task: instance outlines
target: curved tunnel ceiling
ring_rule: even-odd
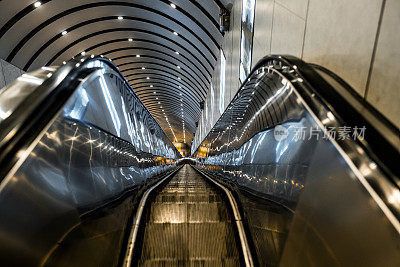
[[[201,112],[199,103],[204,100],[208,90],[222,39],[218,23],[221,4],[218,0],[175,0],[171,1],[161,0],[135,0],[107,1],[85,0],[45,0],[39,1],[17,0],[2,0],[0,4],[0,57],[26,71],[30,71],[45,65],[59,65],[80,53],[102,55],[111,59],[119,68],[144,103],[162,127],[171,140],[190,143],[193,138],[193,133]]]

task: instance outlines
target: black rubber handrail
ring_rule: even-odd
[[[280,58],[283,63],[293,66],[297,66],[297,72],[308,84],[311,90],[320,96],[320,100],[327,110],[330,110],[338,120],[341,125],[350,127],[365,126],[366,130],[363,140],[357,139],[357,143],[362,146],[370,158],[375,161],[384,172],[399,186],[400,168],[400,153],[399,148],[392,144],[381,132],[378,126],[366,117],[366,113],[362,113],[353,106],[352,103],[316,72],[316,68],[322,70],[345,88],[364,109],[368,111],[374,118],[385,126],[392,136],[400,136],[400,131],[388,120],[374,108],[360,97],[356,97],[357,95],[354,89],[338,76],[329,71],[324,68],[314,64],[309,64],[297,58],[290,56],[285,56]],[[317,115],[319,109],[313,103],[307,94],[302,90],[298,91]],[[300,89],[299,85],[295,88]]]

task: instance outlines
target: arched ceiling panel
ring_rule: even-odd
[[[140,98],[163,128],[171,140],[191,142],[196,123],[201,113],[199,102],[203,101],[208,90],[222,39],[218,23],[219,3],[213,0],[173,0],[123,0],[117,1],[83,0],[47,0],[39,1],[19,0],[2,0],[0,6],[0,57],[25,70],[32,70],[45,65],[59,65],[73,57],[82,53],[102,55],[111,59],[125,76]]]
[[[61,35],[62,29],[57,33],[47,36],[51,41],[54,36],[58,38],[52,43],[47,45],[46,49],[41,52],[40,56],[49,60],[61,60],[66,57],[71,56],[77,51],[81,52],[90,47],[90,44],[97,43],[101,40],[112,40],[109,36],[118,35],[125,35],[127,39],[136,36],[143,36],[143,39],[152,41],[154,39],[164,39],[164,43],[176,43],[189,48],[197,54],[204,61],[210,61],[209,65],[215,64],[215,60],[210,51],[206,50],[199,42],[192,38],[186,38],[183,36],[176,36],[166,27],[160,27],[151,23],[144,23],[135,19],[131,20],[124,18],[124,23],[119,22],[116,15],[112,20],[99,21],[95,23],[91,23],[74,30],[66,29],[68,34],[64,36]],[[26,45],[22,49],[25,55],[33,55],[42,48],[43,45],[39,47],[32,46],[32,47]],[[21,64],[16,56],[13,63],[17,64]],[[27,61],[27,57],[20,57],[22,61]],[[32,38],[33,42],[38,38]]]
[[[199,60],[195,56],[189,52],[183,51],[179,48],[174,46],[175,45],[168,46],[168,42],[161,40],[158,42],[141,38],[137,38],[138,35],[134,38],[127,37],[126,34],[121,34],[122,38],[111,40],[97,44],[97,45],[90,47],[85,50],[88,54],[101,54],[106,51],[121,47],[123,43],[136,47],[138,43],[140,47],[147,46],[156,49],[161,48],[166,53],[171,54],[175,58],[180,61],[182,61],[201,72],[201,73],[209,82],[211,78],[211,73],[209,69]],[[136,55],[130,55],[123,57],[118,57],[118,63],[120,67],[127,63],[131,62],[131,57]],[[116,61],[116,57],[112,60]]]
[[[102,54],[112,59],[119,58],[128,52],[133,55],[139,55],[141,60],[152,60],[163,66],[167,67],[177,72],[177,77],[180,74],[184,76],[189,76],[193,82],[197,84],[201,89],[207,90],[206,88],[209,81],[206,79],[205,75],[199,71],[195,71],[195,69],[192,69],[189,62],[182,61],[179,57],[175,56],[174,53],[170,53],[150,48],[143,46],[139,47],[123,47],[108,51],[104,51]]]
[[[180,80],[176,78],[177,72],[173,69],[163,68],[158,65],[155,67],[148,67],[144,70],[135,68],[136,69],[130,69],[124,70],[123,74],[128,80],[128,81],[134,89],[139,81],[144,80],[154,83],[165,81],[163,82],[167,82],[177,84],[182,93],[185,93],[185,97],[193,97],[199,101],[203,100],[205,97],[205,92],[193,90],[195,84],[191,83],[190,80],[182,78]]]
[[[175,51],[171,50],[166,47],[143,41],[135,41],[129,42],[127,38],[117,43],[107,45],[107,47],[101,47],[90,54],[101,54],[106,55],[116,62],[118,61],[119,67],[122,67],[123,61],[127,62],[128,58],[123,58],[126,54],[126,52],[130,52],[131,56],[137,56],[135,55],[146,56],[149,58],[155,58],[162,59],[166,62],[171,63],[176,67],[180,67],[190,72],[196,77],[196,79],[207,86],[211,79],[211,76],[209,72],[197,64],[196,65],[197,61],[191,60],[185,56],[181,54],[176,54]],[[125,42],[125,44],[121,44],[121,42]],[[145,52],[141,54],[142,50]]]

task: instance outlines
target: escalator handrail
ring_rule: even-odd
[[[359,98],[354,98],[368,113],[362,113],[356,109],[354,107],[350,100],[342,96],[337,90],[315,71],[316,64],[309,64],[295,57],[289,56],[283,56],[279,59],[284,63],[291,66],[297,66],[297,75],[306,81],[300,84],[296,84],[296,88],[317,116],[320,109],[319,104],[332,113],[340,125],[353,127],[358,126],[366,126],[367,130],[363,139],[356,139],[357,144],[361,146],[371,159],[377,163],[381,169],[399,188],[400,185],[400,170],[398,162],[400,162],[400,148],[397,147],[387,139],[387,135],[396,136],[400,136],[400,131],[388,120],[378,112],[369,104],[365,101],[360,101]],[[357,94],[353,88],[340,78],[331,72],[324,72],[344,86],[353,96]],[[377,126],[370,121],[366,116],[366,114],[376,117],[379,122],[385,125],[387,130],[384,136]],[[317,95],[313,98],[317,100],[318,104],[311,100],[308,94],[304,94],[306,90],[310,90]],[[302,86],[306,88],[299,90]],[[319,66],[317,68],[325,69]]]
[[[355,140],[361,146],[369,157],[376,162],[381,169],[397,187],[400,187],[400,167],[398,163],[400,160],[400,149],[387,140],[387,137],[380,132],[377,127],[365,118],[365,114],[361,113],[353,107],[349,101],[338,93],[335,88],[322,78],[314,69],[317,65],[313,64],[309,64],[296,57],[287,55],[268,55],[261,59],[254,67],[232,99],[238,98],[241,94],[250,78],[268,63],[273,61],[278,65],[280,69],[285,66],[291,69],[291,76],[301,78],[302,82],[294,85],[297,90],[318,118],[321,110],[321,105],[332,113],[340,125],[353,127],[356,126],[366,126],[368,130],[363,140]],[[379,121],[384,124],[387,130],[391,136],[400,136],[400,131],[369,104],[364,101],[359,102],[372,116],[376,116]],[[331,76],[353,94],[356,94],[354,89],[337,76]],[[200,144],[193,153],[193,155],[200,149]],[[222,115],[215,124],[216,125],[223,117]],[[231,104],[225,109],[228,110]]]
[[[99,61],[105,64],[117,73],[132,94],[136,94],[133,89],[120,71],[109,59],[99,56],[83,56],[78,58],[72,59],[65,64],[57,68],[55,72],[40,85],[26,98],[15,107],[12,113],[0,123],[0,166],[0,183],[11,169],[18,166],[17,162],[22,161],[21,156],[22,152],[28,151],[30,145],[41,132],[44,127],[48,124],[73,93],[82,80],[90,74],[99,69],[90,63]],[[137,99],[155,122],[170,143],[170,147],[174,149],[176,155],[180,157],[179,153],[168,136],[149,111],[139,97]]]

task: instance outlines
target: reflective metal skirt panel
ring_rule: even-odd
[[[156,180],[170,171],[175,167],[176,151],[173,145],[159,126],[137,97],[130,90],[113,70],[100,62],[97,70],[84,80],[69,100],[26,153],[27,157],[2,181],[0,189],[0,259],[3,264],[15,264],[34,265],[45,264],[57,247],[70,234],[81,228],[84,217],[131,192],[129,196],[130,204],[121,209],[120,220],[115,226],[121,236],[125,227],[120,225],[125,222],[133,208],[132,202],[138,189]],[[119,247],[122,238],[116,238],[110,246]]]

